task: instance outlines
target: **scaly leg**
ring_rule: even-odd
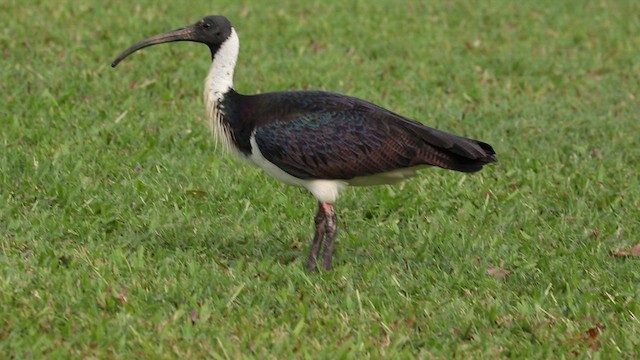
[[[326,219],[325,224],[325,237],[323,253],[323,267],[326,271],[331,269],[332,259],[334,251],[334,247],[335,243],[337,226],[337,216],[332,205],[330,204],[323,204]]]
[[[315,217],[315,222],[316,228],[309,256],[308,257],[306,266],[309,271],[317,271],[317,261],[319,254],[323,241],[325,234],[327,217],[322,203],[319,203],[318,211]]]

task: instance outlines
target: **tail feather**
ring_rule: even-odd
[[[440,160],[434,165],[447,169],[464,172],[473,172],[480,171],[484,165],[497,162],[496,154],[491,145],[481,141],[466,138],[438,131],[438,141],[431,144],[438,154]]]
[[[460,137],[451,148],[447,149],[439,148],[446,154],[445,157],[448,161],[444,162],[444,168],[464,172],[476,172],[482,169],[484,165],[497,162],[498,161],[494,150],[489,144],[479,141]]]
[[[459,136],[435,129],[413,121],[405,121],[403,124],[407,130],[411,131],[427,145],[429,149],[425,149],[423,159],[426,163],[448,169],[464,172],[475,172],[481,170],[484,165],[498,161],[494,150],[491,145],[484,142]]]

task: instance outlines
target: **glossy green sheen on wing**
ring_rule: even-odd
[[[431,165],[466,172],[478,171],[484,164],[496,161],[493,150],[489,145],[433,129],[360,99],[331,93],[317,92],[291,92],[259,95],[263,102],[253,102],[250,106],[261,109],[255,136],[261,152],[267,159],[288,173],[299,178],[342,179],[373,175],[398,169],[422,165]]]

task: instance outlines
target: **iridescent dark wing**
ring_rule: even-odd
[[[497,161],[493,150],[488,144],[439,131],[407,119],[380,107],[358,99],[319,92],[311,93],[297,92],[298,96],[306,95],[303,105],[280,104],[290,110],[280,112],[276,110],[274,114],[261,114],[262,123],[255,127],[255,140],[264,157],[286,172],[298,178],[343,179],[372,175],[420,165],[430,165],[465,172],[479,171],[484,164]],[[273,96],[271,105],[278,105],[277,98]],[[297,98],[289,93],[289,100]]]

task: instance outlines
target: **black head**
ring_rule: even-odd
[[[215,15],[204,17],[204,18],[192,25],[150,37],[130,47],[118,56],[112,63],[112,67],[114,67],[125,58],[136,51],[149,46],[170,42],[181,41],[189,41],[203,43],[209,47],[213,56],[218,50],[223,42],[228,39],[232,31],[232,26],[229,20],[223,16]]]

